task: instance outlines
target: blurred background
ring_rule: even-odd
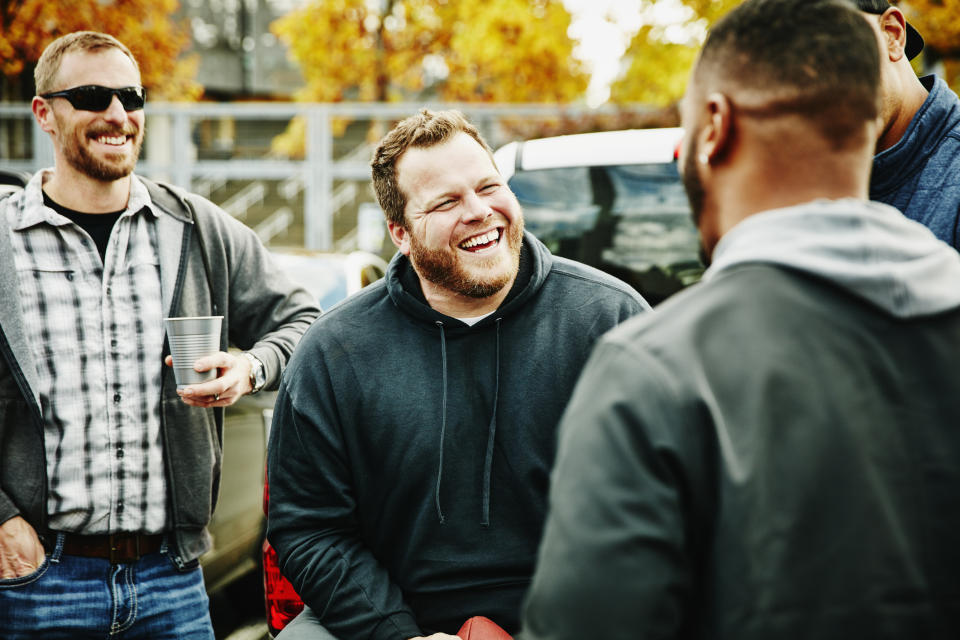
[[[494,149],[512,140],[588,131],[674,126],[689,67],[708,26],[740,0],[390,0],[75,0],[67,4],[42,0],[2,0],[0,16],[0,168],[30,172],[53,164],[50,143],[32,121],[33,67],[44,47],[55,37],[79,29],[108,31],[129,46],[139,60],[148,94],[146,137],[138,173],[175,183],[210,198],[255,229],[268,245],[337,251],[366,250],[388,257],[393,253],[370,189],[368,163],[374,143],[398,120],[422,106],[457,106],[478,124]],[[918,72],[935,71],[960,88],[960,0],[910,0],[900,4],[928,44],[915,63]]]

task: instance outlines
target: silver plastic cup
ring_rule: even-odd
[[[217,374],[216,366],[207,372],[199,372],[194,369],[194,362],[199,358],[220,352],[220,338],[223,316],[205,316],[203,317],[181,317],[165,318],[164,321],[172,355],[174,372],[177,388],[181,389],[188,385],[214,380]]]

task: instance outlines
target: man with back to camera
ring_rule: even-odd
[[[8,303],[0,308],[0,632],[5,640],[40,637],[46,640],[116,637],[157,640],[214,638],[198,557],[211,546],[206,527],[217,498],[224,409],[245,394],[276,384],[294,346],[319,311],[311,296],[285,279],[253,232],[208,201],[133,175],[144,133],[144,93],[136,60],[124,44],[101,32],[75,32],[53,41],[35,66],[34,117],[53,142],[55,167],[37,173],[23,190],[0,202],[0,289]],[[216,379],[177,390],[171,367],[165,367],[164,316],[224,315],[222,352],[196,361],[198,372],[217,368]],[[228,342],[247,350],[237,356],[226,351]]]
[[[270,494],[268,537],[278,553],[280,566],[309,608],[281,633],[279,638],[361,638],[403,640],[432,634],[448,638],[470,617],[483,614],[510,632],[517,629],[521,599],[529,581],[545,514],[548,477],[554,454],[556,426],[579,371],[598,335],[648,307],[630,286],[590,267],[554,256],[523,228],[523,214],[478,131],[458,111],[423,111],[399,123],[379,144],[372,163],[374,187],[398,251],[383,279],[327,313],[305,336],[292,358],[279,390],[268,452]]]
[[[870,198],[897,207],[908,217],[929,227],[937,237],[960,251],[960,106],[960,100],[941,78],[931,75],[918,78],[909,62],[923,50],[924,42],[920,35],[906,20],[900,9],[883,0],[852,0],[873,28],[881,53],[881,117],[883,124],[878,136],[870,186]]]
[[[960,621],[960,553],[955,542],[960,518],[960,376],[955,363],[960,344],[960,257],[925,227],[866,197],[877,125],[879,64],[873,33],[850,6],[831,0],[748,0],[711,28],[693,72],[681,110],[685,139],[681,154],[682,174],[705,251],[712,260],[702,282],[606,335],[591,357],[563,418],[544,537],[524,616],[523,640],[594,638],[789,640],[956,638]]]

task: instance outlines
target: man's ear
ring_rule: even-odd
[[[400,252],[405,256],[409,256],[410,252],[409,231],[402,225],[393,221],[388,221],[388,228],[391,239]]]
[[[907,35],[906,24],[906,20],[901,10],[895,7],[890,7],[879,17],[880,30],[882,34],[887,56],[889,60],[895,62],[904,57]]]
[[[732,121],[733,115],[730,100],[723,93],[713,93],[707,96],[704,107],[706,111],[706,122],[698,134],[701,138],[699,142],[699,156],[696,161],[702,164],[712,164],[716,161],[722,159],[729,150],[732,143],[732,136],[733,132]]]
[[[32,101],[32,109],[35,119],[42,130],[52,134],[55,130],[55,121],[52,109],[48,101],[36,95]]]

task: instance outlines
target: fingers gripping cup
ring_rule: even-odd
[[[174,376],[179,390],[189,385],[215,380],[217,373],[216,368],[201,373],[194,369],[194,362],[199,358],[220,352],[220,338],[223,316],[205,316],[203,317],[186,317],[164,318],[165,325],[173,362]]]

